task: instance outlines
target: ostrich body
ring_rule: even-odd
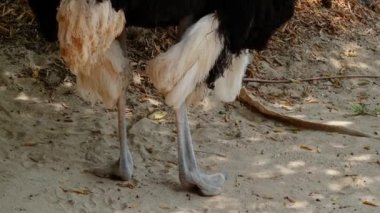
[[[51,5],[45,5],[43,0],[29,0],[31,6],[41,24],[42,31],[52,40],[57,34],[62,57],[70,69],[77,77],[78,89],[83,96],[91,100],[101,100],[106,107],[118,106],[120,157],[117,163],[111,167],[94,170],[98,176],[115,175],[126,181],[132,177],[133,167],[132,157],[128,147],[124,114],[125,101],[124,95],[130,72],[126,55],[127,45],[125,41],[125,26],[152,27],[183,24],[185,30],[180,41],[148,63],[147,72],[154,85],[165,97],[165,102],[174,109],[176,114],[178,141],[179,175],[181,183],[184,187],[197,187],[203,195],[216,195],[222,192],[225,176],[221,173],[209,175],[201,172],[196,162],[187,115],[186,102],[203,99],[209,89],[214,89],[217,96],[224,101],[233,101],[239,93],[243,76],[250,59],[248,49],[261,50],[265,48],[268,41],[277,28],[290,19],[294,11],[294,0],[164,0],[53,0]],[[55,8],[58,8],[57,22],[52,21],[55,17]],[[42,11],[40,7],[46,7]]]

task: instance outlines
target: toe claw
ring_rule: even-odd
[[[213,196],[221,194],[225,180],[226,180],[224,175],[220,173],[211,175],[208,175],[197,172],[194,172],[190,175],[188,175],[180,178],[182,186],[187,188],[196,187],[200,190],[201,194],[205,196]]]
[[[202,178],[204,182],[203,184],[198,186],[201,191],[202,194],[206,196],[213,196],[221,194],[223,190],[223,186],[225,181],[225,177],[224,175],[219,173],[220,174],[209,175],[205,176]]]
[[[118,161],[110,166],[103,168],[97,168],[92,171],[93,174],[98,177],[103,178],[117,179],[126,181],[132,179],[132,171],[128,170],[128,168],[122,168],[120,165],[119,161]]]

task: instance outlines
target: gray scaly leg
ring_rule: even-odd
[[[96,176],[109,178],[110,177],[115,177],[119,178],[123,180],[129,180],[132,178],[133,168],[133,161],[132,156],[129,150],[127,138],[126,126],[125,115],[125,98],[123,92],[119,98],[117,108],[118,106],[118,129],[119,133],[120,151],[120,155],[119,159],[116,163],[109,167],[100,169],[95,169],[93,172]]]
[[[195,187],[199,188],[202,194],[208,196],[212,196],[220,194],[222,191],[223,185],[225,181],[225,176],[220,173],[209,175],[204,174],[199,170],[193,148],[192,141],[187,115],[186,104],[182,104],[180,108],[176,110],[177,125],[178,133],[178,147],[179,169],[179,177],[182,185],[187,188],[191,187]]]

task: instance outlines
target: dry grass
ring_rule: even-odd
[[[255,61],[265,61],[272,65],[283,65],[275,57],[281,53],[288,52],[292,47],[300,45],[307,42],[311,38],[318,37],[323,33],[336,36],[350,40],[355,36],[350,29],[360,28],[366,25],[369,26],[374,26],[376,22],[380,21],[379,15],[368,7],[362,4],[360,0],[333,0],[333,4],[332,8],[328,9],[321,7],[320,0],[299,0],[296,7],[296,13],[293,19],[280,29],[273,37],[269,45],[268,49],[255,56]],[[260,72],[259,67],[251,66],[248,73],[248,77],[255,77],[256,74]]]

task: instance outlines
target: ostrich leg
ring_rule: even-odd
[[[188,122],[186,105],[184,102],[179,109],[176,109],[177,128],[178,136],[178,147],[179,169],[179,177],[182,185],[187,188],[194,187],[199,188],[202,194],[208,196],[212,196],[220,194],[222,191],[223,185],[225,181],[225,176],[220,173],[209,175],[204,174],[199,170],[193,148],[191,135],[189,126]]]
[[[120,154],[119,159],[116,163],[111,166],[106,168],[96,169],[94,170],[94,174],[97,176],[106,178],[113,177],[119,178],[123,180],[129,180],[132,178],[133,168],[133,161],[132,156],[129,150],[127,136],[126,128],[125,113],[125,94],[124,91],[119,98],[117,107],[118,109],[118,130],[120,146]]]
[[[106,168],[96,169],[93,171],[96,176],[103,177],[114,177],[119,178],[123,180],[129,180],[132,178],[133,168],[133,161],[132,156],[129,150],[127,137],[125,115],[125,97],[126,93],[124,88],[120,96],[117,103],[118,117],[118,131],[120,146],[120,154],[119,159],[116,163],[111,166]],[[127,52],[126,29],[124,29],[121,35],[117,38],[120,42],[121,47],[123,51],[124,56],[127,56]],[[127,73],[129,70],[126,70]]]

